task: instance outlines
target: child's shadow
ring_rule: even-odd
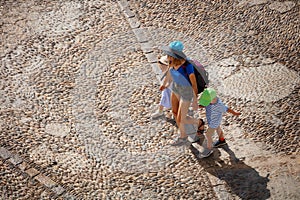
[[[222,160],[220,158],[221,153],[218,149],[214,149],[214,155],[207,158],[197,159],[199,163],[205,168],[207,172],[219,179],[226,182],[227,190],[229,189],[229,193],[237,195],[240,199],[258,199],[262,200],[270,198],[270,192],[267,188],[267,184],[269,180],[268,177],[264,177],[260,176],[258,172],[253,168],[247,165],[242,161],[237,158],[234,153],[227,144],[222,147],[229,155],[230,157],[231,164],[226,163]],[[219,190],[218,195],[222,195],[221,199],[227,199],[231,197],[225,195],[227,194]],[[191,145],[191,149],[196,157],[197,150]],[[219,187],[213,186],[217,189]]]

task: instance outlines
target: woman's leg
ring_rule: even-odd
[[[179,109],[181,114],[180,117],[181,115],[180,121],[185,124],[194,124],[198,125],[199,121],[198,119],[188,116],[188,113],[191,102],[189,101],[180,100],[180,104]]]
[[[181,109],[184,108],[185,105],[184,105],[182,100],[181,99],[179,103],[178,114],[178,122],[177,124],[180,131],[180,138],[186,138],[187,136],[185,129],[184,123],[182,123],[183,121],[182,116],[185,116],[183,115],[188,113],[186,113]]]
[[[179,123],[178,126],[180,130],[181,136],[179,136],[183,138],[187,137],[187,135],[185,129],[185,124],[198,124],[198,119],[192,118],[188,116],[188,111],[190,104],[190,102],[188,101],[184,101],[181,99],[179,104],[178,115],[181,118],[178,118]]]

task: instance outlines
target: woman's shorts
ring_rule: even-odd
[[[184,100],[185,101],[192,101],[194,95],[193,94],[193,90],[191,86],[181,86],[175,83],[173,83],[172,86],[172,91],[176,94],[180,96],[180,98]]]

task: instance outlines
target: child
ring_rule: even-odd
[[[165,88],[162,92],[162,94],[158,109],[155,113],[153,113],[151,117],[154,119],[160,117],[164,115],[163,110],[164,108],[169,109],[171,108],[171,90],[169,88]],[[158,62],[159,66],[163,73],[164,75],[168,69],[168,61],[167,56],[162,56],[159,60]]]
[[[222,114],[226,112],[232,113],[234,115],[238,115],[242,114],[231,109],[224,105],[222,101],[217,97],[216,92],[213,88],[206,88],[202,93],[200,98],[199,101],[199,107],[200,107],[204,106],[206,110],[206,116],[208,124],[208,128],[205,134],[207,142],[207,149],[198,157],[202,158],[207,157],[213,153],[212,147],[218,147],[226,144],[226,142],[224,138],[224,134],[221,128]],[[215,130],[218,134],[219,140],[212,144],[212,137]]]

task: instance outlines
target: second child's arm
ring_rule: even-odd
[[[228,108],[227,112],[231,113],[232,114],[237,116],[242,114],[239,112],[237,112],[230,108]]]

